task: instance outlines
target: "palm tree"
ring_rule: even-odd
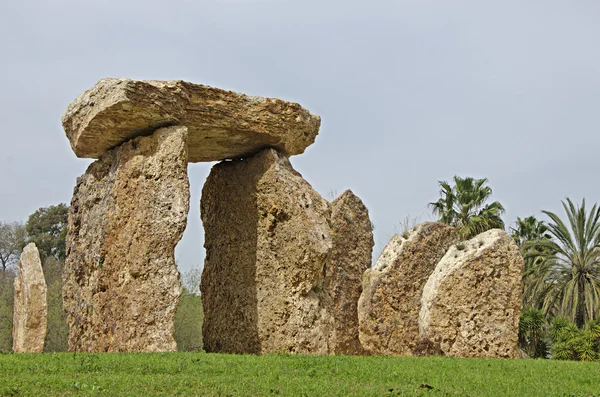
[[[485,204],[492,194],[492,189],[485,185],[488,179],[475,179],[470,177],[462,178],[454,176],[454,187],[444,181],[438,182],[441,188],[440,193],[441,197],[438,201],[429,203],[433,213],[439,217],[439,222],[456,227],[460,236],[464,239],[468,239],[487,230],[494,228],[504,229],[504,223],[500,217],[504,212],[504,207],[496,201],[489,204]]]
[[[543,298],[552,285],[546,282],[547,278],[551,269],[545,258],[555,253],[550,251],[539,251],[536,242],[543,239],[548,240],[552,238],[548,231],[548,226],[542,221],[537,220],[533,215],[522,219],[518,217],[514,227],[511,227],[512,237],[520,248],[521,253],[525,260],[523,275],[524,288],[523,297],[523,307],[529,307],[541,309],[543,305]]]
[[[518,246],[522,247],[525,242],[530,241],[535,241],[544,238],[549,239],[552,237],[548,233],[548,226],[542,221],[537,220],[534,216],[529,216],[523,219],[518,216],[515,223],[515,227],[511,227],[511,234]]]
[[[584,199],[580,207],[573,204],[568,197],[562,204],[568,219],[568,226],[556,214],[549,211],[541,211],[552,220],[548,225],[548,231],[555,239],[541,239],[531,243],[531,246],[540,252],[551,253],[544,258],[541,267],[541,272],[537,275],[540,285],[544,285],[542,309],[549,315],[557,315],[564,316],[581,328],[587,322],[596,318],[600,315],[600,209],[597,204],[592,207],[591,212],[587,214]]]

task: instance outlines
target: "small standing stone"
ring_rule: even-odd
[[[18,275],[14,281],[14,302],[13,325],[13,352],[43,352],[47,326],[47,301],[46,296],[47,288],[37,247],[34,243],[30,243],[23,249],[18,265]]]

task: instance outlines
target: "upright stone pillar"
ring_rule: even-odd
[[[181,291],[181,285],[174,257],[174,250],[184,231],[189,207],[189,186],[187,174],[187,127],[176,126],[159,129],[149,136],[138,137],[106,152],[78,179],[70,209],[67,239],[67,257],[64,270],[63,303],[69,326],[69,351],[111,351],[175,351],[174,328],[174,315]]]
[[[274,150],[268,149],[246,159],[220,163],[214,166],[204,186],[201,203],[201,215],[205,230],[206,258],[201,283],[204,311],[203,337],[205,349],[210,352],[247,353],[287,352],[324,354],[329,352],[329,339],[332,331],[333,319],[328,307],[328,297],[323,284],[323,275],[332,245],[329,204],[292,168],[287,158]]]
[[[30,243],[23,249],[18,265],[18,274],[14,281],[13,341],[13,352],[43,352],[47,326],[47,288],[37,247],[34,243]]]
[[[464,357],[494,357],[519,358],[518,337],[518,328],[522,302],[522,283],[523,259],[517,246],[511,236],[502,230],[492,229],[464,242],[453,245],[439,262],[423,289],[419,319],[419,326],[421,337],[437,344],[445,355]]]
[[[349,189],[331,203],[332,213],[331,221],[333,246],[326,270],[325,283],[325,288],[331,298],[331,308],[334,318],[334,327],[330,342],[330,353],[351,355],[362,354],[363,350],[359,340],[358,321],[358,301],[362,291],[361,279],[363,274],[371,264],[372,254],[374,243],[371,223],[367,208],[360,199]]]
[[[421,307],[421,298],[423,289],[436,265],[446,252],[449,246],[458,240],[454,227],[426,221],[402,236],[395,235],[387,245],[375,265],[366,271],[363,277],[363,289],[358,308],[360,340],[364,348],[371,354],[398,355],[422,354],[415,350],[420,339],[418,318]]]

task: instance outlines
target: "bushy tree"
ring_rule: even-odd
[[[14,296],[14,279],[16,275],[15,270],[11,268],[0,274],[0,352],[8,352],[12,350],[13,342],[12,334],[13,318]]]
[[[40,208],[29,216],[26,226],[26,231],[30,241],[35,243],[40,253],[42,260],[48,257],[52,256],[59,260],[64,260],[66,251],[66,238],[68,214],[68,206],[62,203],[55,206],[44,207]]]
[[[26,234],[25,227],[22,223],[16,222],[8,223],[0,222],[0,271],[5,272],[10,267],[16,265],[26,241]]]
[[[545,338],[546,328],[546,320],[544,312],[542,310],[531,307],[525,307],[521,314],[519,324],[519,344],[522,350],[526,352],[529,357],[534,358],[542,358],[546,357],[548,348]]]
[[[182,274],[182,282],[183,290],[177,310],[175,314],[174,324],[175,330],[175,338],[177,345],[178,351],[201,351],[203,346],[202,339],[202,330],[203,314],[202,303],[199,290],[199,286],[201,270],[198,268],[193,268]]]
[[[551,350],[552,358],[560,360],[571,360],[592,361],[597,360],[600,356],[600,323],[594,319],[590,321],[585,328],[578,328],[576,324],[572,322],[566,317],[556,317],[551,322],[550,330],[549,334],[552,341],[552,346]]]
[[[470,177],[462,178],[454,175],[454,187],[445,181],[438,182],[441,188],[440,193],[441,197],[438,201],[429,203],[434,215],[438,216],[439,222],[456,227],[459,234],[463,239],[468,239],[488,230],[495,228],[504,229],[505,225],[501,217],[504,212],[504,207],[497,201],[487,204],[492,194],[492,189],[486,185],[488,179],[475,179]]]

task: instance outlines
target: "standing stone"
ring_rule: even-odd
[[[168,127],[156,131],[150,136],[138,137],[107,152],[97,161],[91,164],[84,175],[78,178],[70,209],[67,239],[67,256],[63,277],[63,303],[69,326],[69,351],[176,351],[173,320],[181,291],[180,277],[174,260],[174,248],[184,232],[189,205],[189,186],[187,174],[187,127]]]
[[[517,245],[507,233],[497,228],[483,233],[468,241],[453,245],[439,263],[424,287],[419,321],[421,336],[440,345],[442,352],[447,355],[462,357],[519,357],[518,340],[518,328],[522,298],[522,281],[523,261]]]
[[[18,275],[14,281],[13,341],[13,352],[43,352],[47,326],[47,302],[46,295],[47,289],[38,249],[34,243],[30,243],[23,249],[18,265]]]
[[[415,348],[420,340],[418,319],[421,306],[421,295],[423,288],[438,262],[444,255],[449,246],[457,240],[455,229],[449,226],[437,223],[425,222],[409,231],[404,237],[394,235],[383,251],[376,264],[365,272],[363,278],[363,289],[358,308],[360,340],[366,351],[372,354],[399,355],[421,354]]]
[[[330,205],[294,170],[286,157],[272,149],[267,149],[250,158],[221,162],[213,167],[203,189],[201,204],[201,215],[205,230],[206,258],[201,283],[204,311],[203,333],[205,350],[211,352],[246,353],[288,352],[325,354],[329,352],[329,342],[334,320],[327,307],[329,299],[324,288],[324,273],[332,246],[332,232],[329,224],[331,213]]]
[[[288,156],[303,153],[306,147],[314,142],[320,128],[320,117],[312,114],[298,104],[274,98],[250,96],[203,85],[180,81],[143,81],[110,78],[102,80],[79,96],[70,104],[62,119],[64,130],[77,157],[99,158],[108,150],[138,136],[143,135],[165,126],[184,125],[189,128],[188,139],[189,155],[189,162],[214,161],[248,156],[268,147],[275,148]]]
[[[331,353],[338,354],[362,354],[363,350],[359,340],[358,329],[358,314],[357,310],[358,302],[362,289],[361,281],[362,275],[371,264],[372,250],[374,243],[371,223],[367,209],[363,202],[348,189],[331,204],[332,211],[331,222],[333,245],[326,271],[326,284],[325,288],[331,299],[331,308],[334,318],[334,326],[330,346]]]

